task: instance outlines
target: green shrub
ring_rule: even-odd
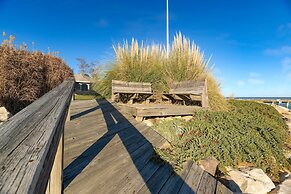
[[[196,161],[211,156],[216,157],[223,166],[230,166],[234,167],[238,164],[244,162],[248,162],[253,164],[257,167],[262,168],[274,181],[278,180],[279,174],[279,170],[285,167],[290,169],[290,164],[284,156],[284,150],[287,149],[285,143],[287,136],[288,127],[280,114],[272,107],[267,105],[254,102],[244,101],[229,101],[232,108],[229,112],[216,112],[202,111],[198,112],[193,119],[188,122],[182,120],[164,121],[155,126],[155,129],[169,140],[174,148],[170,150],[158,150],[159,154],[175,166],[180,167],[182,163],[189,159]]]
[[[111,96],[111,80],[113,79],[126,81],[143,82],[151,82],[155,93],[159,94],[168,90],[168,86],[172,84],[174,81],[197,80],[207,78],[209,98],[209,103],[212,110],[217,111],[227,110],[228,106],[226,101],[220,93],[219,85],[213,77],[212,77],[210,69],[208,66],[209,60],[206,60],[203,53],[201,52],[196,44],[190,42],[190,40],[178,33],[174,38],[171,51],[168,58],[164,45],[158,45],[154,44],[150,46],[146,46],[142,43],[140,46],[137,41],[133,39],[130,46],[126,41],[124,45],[115,46],[114,49],[116,56],[116,60],[111,65],[111,67],[104,77],[97,83],[98,92],[107,97]]]

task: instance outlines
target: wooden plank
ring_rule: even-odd
[[[106,176],[109,178],[107,179],[103,177],[102,180],[104,183],[109,182],[111,186],[109,190],[108,187],[105,183],[104,187],[104,191],[101,190],[101,193],[116,193],[121,190],[122,187],[129,184],[129,180],[131,176],[137,175],[141,176],[140,172],[150,160],[154,153],[153,147],[149,146],[148,147],[147,149],[141,149],[144,147],[141,147],[135,151],[131,154],[129,153],[125,155],[128,156],[129,154],[128,160],[123,163],[119,162],[118,161],[118,165],[114,164],[115,165],[115,169],[111,175],[112,176]],[[145,142],[144,146],[149,145],[149,142]],[[145,182],[146,177],[142,176],[142,178]],[[119,175],[117,176],[114,175]],[[98,188],[101,189],[103,188]]]
[[[113,95],[117,93],[138,93],[151,94],[152,92],[151,84],[150,83],[136,82],[127,82],[115,80],[112,80],[112,93]]]
[[[101,136],[101,134],[93,138],[87,138],[79,139],[74,141],[70,144],[66,144],[65,154],[66,158],[65,165],[67,166],[68,163],[77,156],[81,154],[84,151],[90,146],[94,144]],[[107,134],[108,133],[103,134],[102,138],[105,139],[106,142],[106,138],[112,138],[115,134],[116,133],[112,132]],[[128,128],[129,127],[125,127],[122,129],[118,129],[120,130],[115,132],[119,132],[121,130]]]
[[[230,190],[224,185],[219,181],[217,181],[216,194],[232,194],[234,193]]]
[[[201,95],[203,91],[203,88],[188,89],[184,89],[180,88],[182,89],[171,89],[169,92],[169,94],[186,94],[184,95],[188,94]]]
[[[0,130],[0,163],[1,167],[0,172],[0,193],[44,193],[46,188],[59,140],[62,132],[68,109],[71,99],[73,90],[74,80],[68,80],[63,83],[21,111],[5,124],[1,125]]]
[[[134,193],[142,188],[145,184],[160,167],[163,164],[155,162],[149,160],[145,165],[139,172],[134,174],[132,173],[128,176],[127,176],[125,180],[120,186],[121,187],[117,193],[119,194],[124,193],[122,194]]]
[[[77,178],[77,180],[70,185],[70,189],[76,190],[83,193],[93,193],[97,188],[100,193],[110,193],[110,189],[113,188],[114,184],[110,184],[116,180],[110,181],[113,179],[118,179],[121,170],[126,170],[130,165],[134,165],[131,162],[137,160],[137,158],[144,155],[149,157],[153,152],[150,148],[150,144],[146,143],[140,146],[133,145],[128,151],[127,146],[131,146],[128,141],[125,146],[121,145],[115,145],[112,141],[107,145],[112,148],[110,154],[109,150],[105,147],[95,160],[91,162],[89,166],[87,166]],[[120,138],[115,135],[115,141]],[[95,182],[94,184],[87,180],[91,180]],[[131,138],[131,141],[135,139],[136,138]]]
[[[104,144],[107,144],[109,138],[110,144],[114,145],[122,143],[127,147],[127,151],[129,152],[137,146],[137,144],[142,144],[146,142],[147,140],[142,136],[140,132],[135,129],[136,128],[131,127],[118,133],[119,136],[122,137],[122,142],[116,138],[114,142],[110,141],[110,139],[113,139],[109,136],[105,136],[100,139],[93,145],[91,145],[90,151],[86,151],[85,155],[83,152],[82,157],[82,158],[86,159],[86,156],[88,156],[92,153],[97,152],[95,151],[99,149],[99,147],[104,147]],[[106,150],[109,154],[111,148],[113,149],[114,148],[114,150],[112,150],[112,154],[118,152],[119,146],[117,150],[116,147],[112,147],[109,149],[107,146]],[[145,127],[141,132],[144,130],[146,134],[147,133],[149,132],[145,130],[147,129]]]
[[[125,104],[118,104],[118,105],[122,110],[123,108],[123,111],[135,116],[137,115],[137,111],[136,107],[132,106],[129,106]]]
[[[176,92],[172,94],[172,97],[176,100],[183,100],[183,97],[182,99],[179,95],[175,95],[180,93],[176,93]],[[183,92],[183,94],[184,94],[184,93]]]
[[[187,161],[184,166],[183,171],[178,174],[174,173],[173,172],[171,176],[164,185],[162,189],[158,192],[163,193],[170,193],[175,194],[173,193],[178,193],[178,192],[183,184],[189,172],[191,167],[192,167],[193,163],[192,161]]]
[[[202,101],[202,96],[198,95],[192,95],[191,93],[190,98],[192,101]]]
[[[127,113],[134,116],[145,117],[149,117],[156,116],[154,117],[163,116],[175,116],[192,115],[196,113],[202,107],[198,106],[193,106],[173,105],[169,105],[171,104],[163,105],[154,105],[148,104],[150,105],[136,104],[131,105],[125,104],[119,104],[117,105]]]
[[[173,172],[173,170],[171,166],[167,164],[163,165],[152,175],[152,176],[140,190],[135,193],[141,194],[148,193],[158,193],[163,186],[165,182],[166,182]]]
[[[179,192],[180,194],[197,193],[201,178],[203,174],[203,171],[199,166],[194,163],[193,164]]]
[[[72,146],[66,149],[65,148],[66,164],[68,164],[68,160],[70,160],[70,161],[78,156],[88,148],[88,147],[93,146],[91,149],[93,152],[99,149],[98,148],[98,147],[102,147],[104,144],[102,143],[107,143],[108,141],[108,139],[112,139],[115,134],[113,133],[110,135],[104,134],[106,135],[102,136],[102,139],[98,139],[98,142],[99,143],[94,143],[94,141],[88,142],[86,139],[82,140],[82,142],[79,142]],[[138,143],[142,143],[145,142],[141,140],[143,140],[136,130],[133,130],[129,128],[125,129],[124,127],[124,131],[120,132],[120,134],[118,135],[127,136],[123,138],[123,141],[127,141],[128,139],[130,140],[126,143],[136,142],[138,140],[142,141],[140,142]],[[118,142],[113,142],[116,144],[121,144],[122,142],[120,141]],[[85,154],[83,154],[83,157],[91,153],[89,152]],[[119,151],[117,150],[113,150],[112,154],[115,154],[113,153]],[[135,139],[131,140],[129,139],[134,138]],[[107,147],[107,151],[109,152],[109,150]],[[95,141],[96,142],[97,142],[97,140]],[[97,149],[92,149],[95,148]]]
[[[216,189],[217,180],[215,178],[205,171],[204,171],[201,179],[197,193],[215,193]]]
[[[110,135],[118,132],[131,126],[132,124],[124,121],[116,124],[112,126],[112,127],[109,132],[108,129],[106,125],[99,125],[96,123],[92,123],[92,126],[90,126],[89,130],[85,130],[85,132],[76,134],[75,131],[70,130],[66,131],[65,138],[66,136],[65,142],[67,147],[68,146],[69,147],[77,142],[89,141],[93,140],[93,141],[97,139],[106,134],[106,135]]]
[[[198,106],[169,106],[167,107],[160,107],[152,108],[150,107],[146,109],[141,109],[137,107],[136,110],[136,114],[135,116],[145,117],[158,116],[173,116],[192,115],[196,113],[199,108]]]
[[[152,94],[152,91],[144,91],[139,89],[135,90],[130,90],[126,88],[124,89],[117,89],[113,91],[113,94],[119,94],[117,95],[126,94],[128,95],[133,94],[144,94],[144,95],[148,94]]]

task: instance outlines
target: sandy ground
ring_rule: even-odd
[[[283,117],[287,118],[286,119],[287,124],[289,127],[289,134],[291,137],[291,110],[290,110],[286,108],[275,105],[274,107],[275,107],[277,111],[283,115]],[[289,158],[291,157],[291,149],[289,152],[285,153],[285,155],[288,159]]]

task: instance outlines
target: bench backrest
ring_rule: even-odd
[[[208,97],[207,86],[207,81],[206,79],[204,80],[200,80],[194,81],[194,80],[178,82],[174,82],[170,88],[169,93],[169,94],[180,95],[196,95],[201,96],[201,101],[202,107],[207,108],[209,107]]]
[[[205,87],[205,80],[193,81],[195,80],[189,80],[191,81],[174,82],[170,88],[169,93],[172,94],[189,94],[200,95],[202,94]]]
[[[140,93],[151,94],[152,92],[152,90],[151,83],[137,82],[129,82],[116,80],[112,80],[112,93]]]

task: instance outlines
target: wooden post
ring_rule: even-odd
[[[209,108],[208,96],[207,81],[207,76],[205,79],[205,83],[204,88],[202,92],[202,107],[207,108]]]
[[[128,104],[133,104],[133,99],[131,98],[128,102]]]
[[[63,177],[63,140],[63,131],[62,134],[60,138],[57,150],[54,161],[50,176],[49,180],[47,185],[46,194],[59,194],[63,193],[62,185]]]
[[[150,104],[150,100],[148,99],[146,99],[145,104]]]
[[[66,122],[70,121],[71,114],[70,113],[70,107],[68,107],[67,117],[66,118]]]
[[[141,116],[137,116],[135,117],[136,121],[141,122],[143,121],[143,117]]]
[[[112,91],[112,95],[111,98],[112,102],[115,102],[115,95]]]

